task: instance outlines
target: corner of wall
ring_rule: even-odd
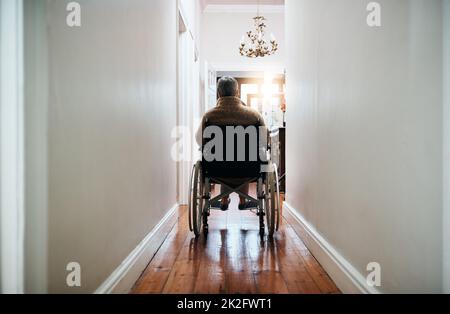
[[[26,149],[25,154],[25,241],[25,293],[48,293],[48,221],[48,166],[47,161],[48,139],[47,135],[48,125],[48,52],[46,2],[30,0],[24,0],[24,9],[25,81],[25,145]]]
[[[444,0],[443,3],[443,19],[444,23],[443,38],[443,59],[443,115],[444,119],[443,124],[443,149],[444,153],[443,160],[443,181],[443,233],[443,293],[450,293],[450,92],[449,88],[450,80],[450,12],[450,0]]]

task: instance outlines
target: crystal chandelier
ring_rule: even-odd
[[[245,56],[251,58],[263,57],[273,55],[278,49],[278,44],[273,34],[272,33],[269,44],[265,39],[266,18],[259,14],[259,0],[258,2],[258,9],[257,16],[253,19],[255,22],[255,29],[247,32],[243,37],[241,41],[239,49],[241,56]]]

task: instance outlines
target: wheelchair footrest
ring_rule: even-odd
[[[239,211],[248,211],[257,210],[257,208],[245,208],[243,209],[239,209]]]
[[[248,201],[244,204],[245,205],[239,204],[239,210],[258,210],[260,204],[258,202]]]
[[[229,210],[229,208],[225,209],[219,208],[217,207],[213,207],[212,205],[211,210],[212,210],[225,212]]]

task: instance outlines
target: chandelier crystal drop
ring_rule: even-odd
[[[278,44],[273,34],[272,34],[269,42],[265,39],[266,19],[265,17],[260,15],[258,10],[258,15],[253,19],[255,22],[255,29],[247,32],[243,37],[240,44],[239,50],[241,55],[246,57],[253,58],[263,57],[272,55],[276,53],[278,49]]]

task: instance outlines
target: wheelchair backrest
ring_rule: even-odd
[[[207,123],[203,129],[202,162],[202,166],[205,176],[219,178],[255,178],[260,176],[263,165],[267,164],[267,147],[268,135],[266,128],[254,125],[216,125]]]

